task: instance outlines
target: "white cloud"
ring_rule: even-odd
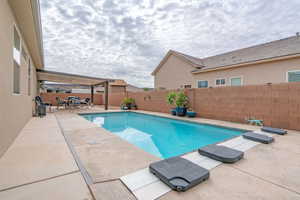
[[[41,5],[46,69],[79,74],[111,78],[125,79],[128,83],[143,87],[153,87],[153,78],[151,73],[169,49],[172,49],[198,57],[203,57],[290,36],[299,31],[300,17],[300,2],[296,0],[287,1],[283,0],[247,0],[243,1],[233,0],[193,0],[189,1],[171,0],[126,0],[122,1],[104,0],[41,0]]]

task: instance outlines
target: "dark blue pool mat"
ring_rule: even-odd
[[[274,141],[274,138],[266,135],[256,133],[252,132],[247,132],[243,134],[243,137],[250,140],[266,144],[268,144]]]
[[[226,163],[233,163],[243,158],[244,154],[243,152],[221,145],[211,144],[212,145],[208,145],[197,150],[201,155],[208,157],[212,159]]]
[[[183,158],[179,157],[174,157],[163,160],[150,164],[149,168],[150,172],[156,176],[163,182],[169,186],[170,188],[179,192],[185,191],[194,186],[208,179],[209,177],[209,172],[208,170],[197,165]]]
[[[265,126],[260,129],[263,131],[273,133],[281,135],[283,135],[287,134],[287,131],[279,128],[276,128],[268,127]]]

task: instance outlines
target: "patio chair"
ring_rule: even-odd
[[[69,98],[68,96],[69,106],[70,106],[74,108],[81,105],[80,98],[79,97],[71,96]]]
[[[91,99],[90,98],[86,98],[82,100],[81,99],[80,104],[90,106],[91,104]]]
[[[36,96],[35,98],[36,108],[36,112],[39,117],[42,117],[46,115],[46,106],[50,106],[51,108],[52,104],[51,103],[47,103],[43,102],[42,98],[40,96]]]
[[[60,106],[64,106],[66,109],[67,102],[62,100],[61,99],[60,97],[56,97],[57,107],[58,110]]]

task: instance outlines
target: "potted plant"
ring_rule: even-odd
[[[177,93],[175,92],[169,92],[167,96],[167,102],[171,105],[173,105],[177,108],[173,108],[171,111],[171,114],[181,116],[185,116],[188,103],[188,97],[182,92]]]
[[[121,105],[123,109],[128,110],[126,109],[131,109],[134,104],[135,106],[135,100],[132,98],[127,98],[127,97],[123,99],[122,105]]]
[[[176,93],[174,92],[170,92],[169,94],[168,92],[167,99],[168,104],[173,105],[175,104],[176,97]],[[172,115],[176,115],[176,109],[174,108],[172,108],[171,111],[170,111]]]
[[[186,116],[193,118],[191,117],[196,117],[197,113],[190,108],[188,109],[186,114],[188,115]]]
[[[180,93],[177,93],[175,102],[176,108],[176,112],[177,116],[185,116],[186,114],[188,102],[188,97],[182,92],[178,92]]]

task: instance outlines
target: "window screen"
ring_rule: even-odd
[[[20,56],[21,42],[19,34],[14,26],[14,39],[13,56],[13,60],[14,58],[13,65],[13,93],[19,94],[20,92],[20,65],[21,61]]]
[[[14,71],[13,75],[14,73],[13,82],[14,80],[13,85],[13,92],[17,94],[21,93],[20,92],[20,67],[14,60],[14,70],[12,71]]]
[[[225,85],[226,81],[225,83],[225,79],[216,79],[216,85]]]
[[[288,72],[288,82],[300,82],[300,71],[295,71],[293,72]]]
[[[231,86],[238,86],[242,85],[241,80],[241,78],[239,77],[235,77],[237,78],[231,78]]]
[[[198,81],[198,88],[207,88],[208,86],[208,81]]]

